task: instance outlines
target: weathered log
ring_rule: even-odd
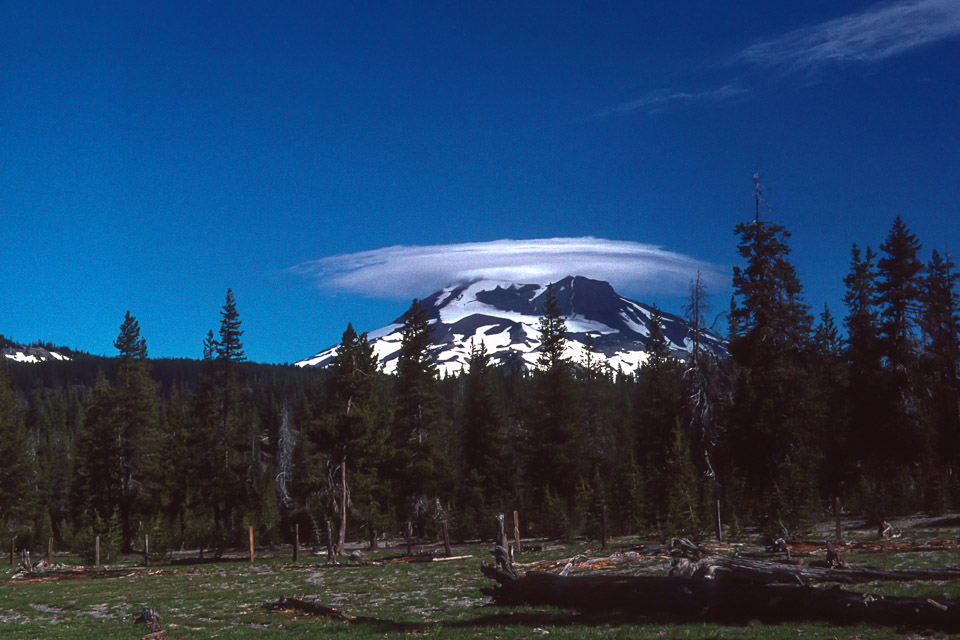
[[[952,550],[960,549],[960,538],[932,538],[917,540],[885,540],[856,542],[852,541],[837,541],[831,542],[836,550],[846,552],[869,553],[901,553]],[[825,549],[829,541],[823,540],[797,540],[787,543],[792,555],[799,555],[815,553]]]
[[[859,584],[876,581],[917,581],[946,580],[960,578],[960,567],[949,567],[933,569],[886,570],[865,567],[855,568],[836,566],[823,567],[765,561],[748,558],[704,553],[702,549],[684,539],[676,539],[674,543],[672,576],[706,577],[729,581],[763,584],[803,584],[807,585],[820,583]],[[834,563],[838,556],[834,550]],[[827,552],[834,548],[830,545]]]
[[[281,597],[278,601],[263,603],[262,608],[269,610],[295,610],[310,614],[323,616],[353,624],[371,625],[380,628],[385,631],[406,631],[417,629],[417,625],[363,616],[354,616],[318,603],[305,601],[300,599]]]
[[[960,631],[960,600],[889,597],[846,591],[839,588],[827,589],[796,585],[774,585],[728,582],[676,576],[660,577],[591,575],[564,577],[547,573],[529,573],[519,578],[483,563],[481,571],[500,585],[483,590],[498,605],[541,605],[624,614],[641,619],[706,621],[740,625],[751,620],[772,623],[814,620],[838,624],[866,623],[955,632]]]
[[[273,610],[296,610],[315,615],[319,615],[345,621],[356,621],[357,617],[342,612],[338,610],[318,603],[305,601],[300,599],[282,597],[274,602],[269,602],[262,605],[264,609]]]

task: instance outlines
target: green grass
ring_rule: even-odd
[[[161,617],[168,638],[365,638],[567,638],[757,638],[904,638],[897,630],[869,627],[837,627],[812,623],[726,627],[710,624],[644,624],[544,607],[494,607],[480,589],[493,584],[479,573],[479,561],[489,559],[489,545],[456,548],[457,555],[473,554],[473,558],[436,563],[391,564],[382,566],[325,566],[323,557],[310,556],[294,564],[288,554],[261,554],[254,565],[241,561],[191,565],[165,565],[128,577],[23,583],[9,580],[14,571],[4,564],[0,570],[0,638],[128,639],[143,636],[143,627],[132,622],[143,606],[151,606]],[[960,562],[957,551],[882,556],[877,554],[847,555],[846,560],[853,566],[921,567],[942,566]],[[301,597],[353,614],[387,621],[356,624],[293,612],[263,610],[262,604],[282,596]],[[960,597],[960,583],[931,583],[867,585],[860,589],[877,593],[931,597]],[[524,563],[565,558],[577,554],[600,555],[631,547],[637,540],[620,540],[602,553],[595,544],[577,543],[526,554],[519,558]],[[635,569],[637,573],[665,574],[669,563],[663,559],[651,559]],[[364,556],[364,561],[399,552],[392,550]]]

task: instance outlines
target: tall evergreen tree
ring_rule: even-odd
[[[908,370],[914,368],[919,346],[916,334],[917,320],[920,305],[922,264],[918,257],[921,244],[897,215],[885,241],[881,246],[882,256],[877,264],[879,278],[877,286],[878,302],[881,309],[881,335],[883,339],[883,351],[889,370]]]
[[[919,374],[920,337],[918,329],[923,263],[917,258],[921,245],[898,216],[895,220],[881,248],[881,256],[878,262],[877,300],[880,311],[880,345],[885,369],[883,389],[883,419],[874,435],[878,445],[882,448],[879,452],[888,464],[887,478],[891,493],[902,493],[901,489],[907,482],[890,471],[899,470],[901,474],[908,474],[915,465],[928,463],[932,450],[932,436],[920,410],[921,382]],[[897,504],[894,508],[907,507]],[[904,496],[904,500],[915,496]]]
[[[134,516],[152,508],[138,503],[145,479],[144,463],[157,423],[157,386],[148,373],[146,341],[141,337],[138,321],[127,311],[114,345],[118,352],[115,376],[112,386],[101,380],[94,392],[94,403],[85,423],[78,465],[81,504],[93,505],[102,518],[116,509],[119,515],[123,549],[129,549],[133,533],[132,523]]]
[[[510,457],[506,441],[506,410],[498,384],[498,371],[492,366],[489,355],[483,342],[478,345],[472,342],[466,371],[463,375],[463,403],[460,446],[462,463],[460,500],[469,532],[476,535],[486,530],[496,510],[503,510],[513,496],[510,490],[511,477],[502,470],[510,467]]]
[[[33,453],[25,430],[15,394],[12,388],[4,358],[0,358],[0,526],[8,536],[19,535],[28,530],[36,503],[36,485]]]
[[[233,293],[229,288],[221,312],[219,340],[215,339],[213,331],[209,331],[203,343],[203,368],[194,401],[191,442],[195,457],[193,464],[194,487],[196,492],[195,505],[201,516],[212,519],[212,535],[218,553],[222,553],[230,532],[238,530],[234,521],[250,498],[255,480],[252,476],[256,459],[257,438],[250,420],[245,421],[239,366],[245,359],[241,338],[243,333]]]
[[[436,497],[440,461],[438,455],[435,429],[439,416],[439,398],[437,392],[437,371],[431,352],[433,328],[419,299],[414,299],[404,316],[404,324],[401,330],[401,345],[397,359],[396,402],[393,430],[397,477],[396,478],[404,513],[422,529],[426,524],[424,519],[431,500]]]
[[[540,352],[537,363],[540,369],[549,372],[556,372],[569,367],[569,361],[565,354],[567,343],[567,334],[565,322],[561,313],[557,296],[552,282],[547,287],[542,305],[542,313],[539,323]]]
[[[927,405],[926,413],[933,426],[938,474],[931,481],[931,502],[927,506],[938,510],[945,506],[948,480],[955,474],[959,461],[955,453],[960,442],[960,380],[958,376],[958,359],[960,355],[960,321],[957,286],[960,275],[956,273],[954,264],[949,255],[944,258],[934,249],[923,278],[921,326],[926,342],[921,362],[921,370],[926,391],[924,398]]]
[[[635,403],[637,422],[637,459],[641,461],[648,488],[647,519],[651,521],[664,518],[669,505],[670,479],[664,464],[673,432],[680,416],[681,400],[681,370],[679,361],[671,355],[661,312],[655,305],[650,315],[648,342],[645,346],[647,357],[637,373],[637,395]],[[686,433],[684,442],[689,443]],[[689,445],[685,451],[689,455]]]
[[[730,459],[737,467],[735,472],[757,509],[756,515],[768,526],[799,524],[803,506],[810,502],[814,472],[809,454],[815,449],[804,446],[810,431],[810,382],[807,356],[812,319],[802,296],[802,286],[788,257],[790,251],[787,242],[790,234],[781,225],[759,220],[760,191],[758,182],[756,218],[754,222],[738,224],[734,232],[739,237],[738,252],[746,262],[746,267],[734,267],[735,305],[730,314],[738,332],[730,345],[730,351],[740,371],[735,392],[728,441]]]
[[[847,314],[844,321],[846,332],[844,356],[847,370],[847,379],[844,391],[846,408],[845,427],[837,433],[838,446],[830,457],[835,466],[838,481],[873,483],[882,472],[885,460],[883,439],[878,436],[884,422],[884,380],[881,359],[879,317],[877,309],[877,273],[875,263],[876,255],[869,246],[864,254],[855,243],[851,249],[850,268],[843,281],[846,287],[844,298]]]
[[[347,517],[351,504],[351,486],[347,477],[352,477],[353,495],[362,500],[368,517],[374,516],[370,509],[376,501],[377,468],[384,455],[384,430],[380,429],[372,403],[376,386],[377,358],[364,333],[358,335],[349,323],[332,362],[332,374],[328,381],[333,406],[326,418],[322,431],[326,447],[336,463],[337,478],[332,480],[337,489],[337,509],[340,521],[337,548],[342,552],[346,538]],[[375,523],[368,520],[367,526],[372,529]],[[348,464],[351,471],[348,475]]]
[[[566,355],[567,329],[552,282],[545,292],[539,325],[540,353],[534,378],[534,412],[529,422],[528,465],[529,476],[539,496],[551,488],[561,500],[571,505],[581,471],[582,458],[578,454],[578,425],[577,408],[571,363]]]

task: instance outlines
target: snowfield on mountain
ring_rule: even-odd
[[[447,286],[421,301],[434,328],[432,353],[441,376],[460,372],[468,361],[472,344],[483,344],[491,357],[491,363],[533,368],[539,356],[539,321],[547,287],[543,284],[521,284],[492,280],[479,280]],[[587,336],[591,338],[597,359],[614,370],[632,372],[645,362],[652,306],[632,300],[618,294],[609,283],[580,276],[568,276],[553,285],[566,324],[568,341],[566,355],[576,363],[585,360]],[[386,373],[394,373],[402,338],[403,317],[384,327],[368,333],[368,338]],[[692,328],[680,317],[661,311],[664,328],[674,355],[682,359],[689,354],[693,344]],[[325,367],[331,363],[338,347],[334,346],[296,363],[300,367]],[[701,340],[705,348],[724,353],[723,340],[712,334],[703,332]]]

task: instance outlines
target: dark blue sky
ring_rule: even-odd
[[[412,296],[431,294],[388,282],[347,287],[297,265],[392,246],[441,246],[431,259],[440,263],[460,243],[582,237],[656,245],[724,275],[712,286],[718,310],[729,303],[729,267],[737,262],[732,227],[753,214],[751,176],[759,163],[769,191],[767,216],[791,230],[793,257],[814,311],[827,302],[838,317],[851,242],[877,247],[898,214],[928,249],[960,246],[960,0],[916,0],[908,2],[696,3],[583,2],[213,3],[7,3],[0,29],[0,210],[3,222],[0,332],[22,342],[40,339],[108,355],[126,309],[138,318],[152,356],[199,357],[203,335],[216,326],[227,286],[236,292],[248,357],[263,362],[293,362],[334,343],[350,319],[360,331],[377,328],[403,312]],[[679,290],[641,272],[620,291],[677,310]]]

